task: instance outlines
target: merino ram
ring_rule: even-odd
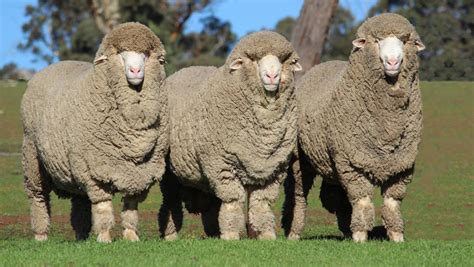
[[[261,239],[275,239],[275,224],[271,204],[277,197],[280,185],[286,174],[291,154],[296,147],[296,105],[294,93],[294,72],[300,69],[298,58],[291,45],[284,37],[274,32],[264,31],[248,35],[237,44],[222,67],[193,67],[184,69],[167,78],[165,87],[168,93],[170,112],[170,169],[165,173],[161,185],[164,200],[159,213],[160,232],[165,239],[175,239],[181,226],[182,216],[182,199],[190,212],[201,213],[205,231],[209,236],[220,236],[223,240],[238,239],[245,223],[244,204],[248,201],[249,232]]]
[[[21,107],[24,128],[23,153],[23,162],[25,177],[25,188],[31,204],[31,221],[36,240],[47,240],[50,222],[50,190],[54,191],[61,197],[71,197],[71,223],[78,239],[88,238],[92,225],[99,242],[111,242],[110,230],[114,223],[112,200],[113,193],[119,192],[123,194],[122,224],[124,228],[123,238],[134,241],[138,240],[137,229],[138,220],[137,206],[146,196],[151,185],[161,178],[165,167],[164,159],[168,149],[167,99],[160,87],[165,77],[163,64],[165,52],[159,38],[145,26],[138,23],[125,23],[117,27],[104,37],[93,64],[74,61],[64,61],[51,66],[37,74],[29,83]]]
[[[297,85],[298,121],[298,142],[299,152],[291,166],[290,174],[285,184],[286,197],[282,222],[287,236],[291,239],[298,239],[303,229],[307,195],[316,175],[321,175],[323,179],[320,195],[323,206],[331,212],[336,214],[339,228],[345,235],[352,235],[353,241],[362,242],[367,240],[367,232],[373,228],[374,220],[374,207],[372,201],[374,186],[380,186],[384,201],[382,217],[390,239],[396,242],[402,242],[404,228],[399,206],[405,195],[406,186],[411,181],[422,128],[422,109],[418,75],[418,63],[417,52],[423,50],[424,46],[414,28],[407,19],[399,15],[387,13],[369,19],[361,25],[357,32],[357,38],[353,42],[354,47],[348,62],[332,61],[321,64],[309,70]]]

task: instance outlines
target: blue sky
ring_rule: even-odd
[[[211,8],[202,13],[194,15],[189,20],[186,25],[186,31],[198,31],[202,28],[198,20],[211,12],[222,20],[230,22],[233,30],[239,38],[251,31],[259,30],[263,28],[270,29],[274,27],[278,20],[287,16],[297,17],[303,4],[304,0],[217,0]],[[21,25],[28,20],[24,15],[24,11],[27,4],[36,4],[38,0],[0,0],[0,67],[9,62],[15,62],[20,68],[32,68],[37,70],[46,66],[45,62],[39,61],[35,63],[31,62],[36,58],[31,53],[19,51],[15,46],[25,38],[21,30]],[[339,3],[345,7],[349,8],[358,20],[365,18],[367,11],[377,0],[340,0]]]

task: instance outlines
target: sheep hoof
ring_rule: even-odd
[[[104,243],[111,243],[112,241],[109,231],[104,231],[106,232],[102,232],[98,234],[97,238],[97,242]]]
[[[287,237],[288,240],[300,240],[300,235],[295,233],[289,233],[289,235]]]
[[[357,231],[353,233],[352,236],[353,241],[357,243],[362,243],[367,241],[368,234],[367,236],[367,231]]]
[[[164,238],[166,241],[173,241],[178,239],[178,234],[175,232],[168,235],[165,235]]]
[[[258,239],[261,240],[274,240],[276,239],[276,235],[274,231],[264,231],[266,232],[262,232],[258,235]]]
[[[390,240],[397,243],[404,242],[404,237],[403,233],[400,232],[388,231],[388,235]]]
[[[220,238],[224,240],[238,240],[240,239],[239,232],[225,232],[221,234]]]
[[[48,234],[44,233],[40,234],[35,234],[34,237],[36,241],[46,241],[48,238]]]
[[[135,231],[131,229],[125,229],[123,232],[123,238],[126,240],[134,242],[139,241],[139,238]]]

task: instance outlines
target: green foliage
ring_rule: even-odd
[[[296,19],[292,17],[285,17],[277,22],[277,24],[275,27],[275,31],[279,33],[291,41],[293,29],[296,23]]]
[[[8,63],[3,66],[0,70],[0,80],[11,79],[17,79],[17,66],[16,64],[12,62],[13,63]]]
[[[136,21],[148,26],[154,32],[158,35],[164,44],[167,52],[167,70],[169,74],[184,66],[188,66],[192,63],[205,65],[212,64],[221,64],[235,41],[235,36],[232,32],[230,24],[210,15],[201,20],[203,28],[200,32],[184,33],[186,21],[195,13],[203,11],[212,4],[212,0],[196,0],[176,1],[158,0],[160,1],[147,0],[131,1],[119,0],[119,22]],[[38,58],[50,64],[58,60],[73,60],[92,61],[92,60],[104,34],[99,28],[91,1],[81,0],[68,1],[42,0],[36,6],[30,5],[26,7],[26,15],[29,19],[23,26],[23,31],[26,35],[26,40],[19,45],[20,49],[32,51]]]
[[[331,25],[328,32],[328,37],[324,47],[321,60],[322,62],[332,60],[347,60],[349,56],[352,49],[352,41],[354,38],[356,29],[355,27],[355,21],[353,16],[349,10],[339,5],[337,10],[333,17]]]
[[[449,1],[439,0],[419,0],[415,1],[403,0],[381,0],[370,10],[370,16],[384,12],[393,12],[398,13],[404,16],[414,24],[422,40],[426,46],[426,50],[420,54],[421,59],[420,74],[422,80],[474,80],[474,1],[468,0],[453,0]]]
[[[352,48],[352,40],[353,40],[356,28],[354,29],[355,21],[350,11],[339,5],[337,10],[332,20],[328,33],[327,39],[322,52],[321,62],[332,60],[347,60]],[[289,40],[291,40],[292,32],[297,20],[289,16],[278,21],[274,30],[284,36]]]

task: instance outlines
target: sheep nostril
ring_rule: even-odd
[[[272,80],[277,78],[278,76],[278,74],[276,73],[266,73],[266,76]]]
[[[140,72],[140,68],[130,68],[130,71],[135,74],[141,73]]]
[[[387,63],[392,66],[393,66],[397,65],[398,61],[396,58],[391,58],[387,60]]]

